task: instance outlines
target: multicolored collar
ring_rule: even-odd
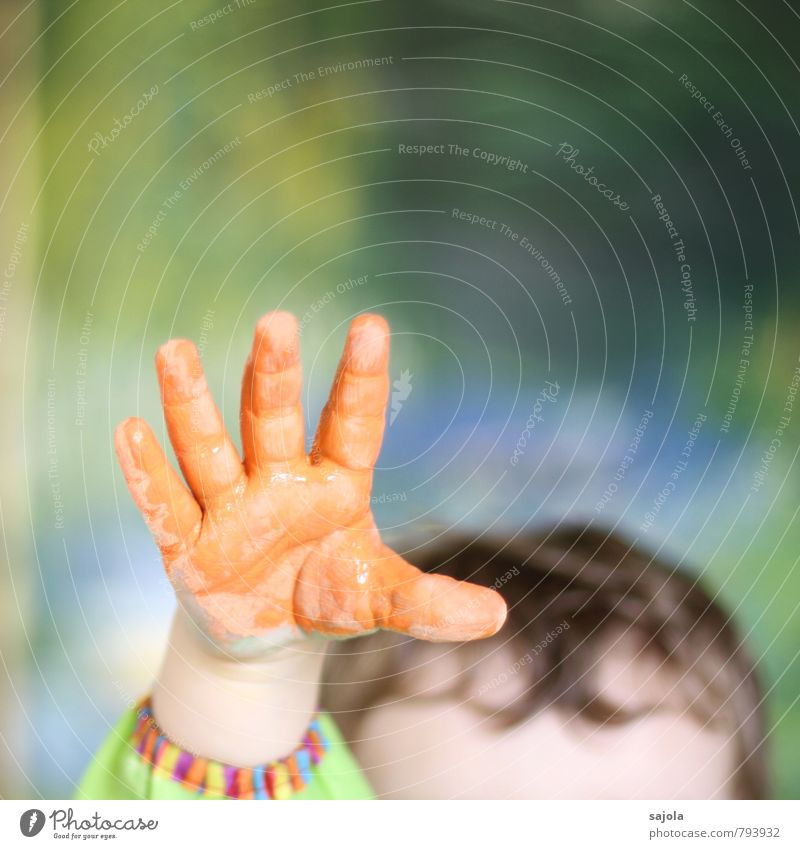
[[[180,748],[169,740],[157,725],[153,716],[150,698],[146,697],[137,706],[137,721],[130,743],[152,770],[153,774],[178,782],[197,792],[199,796],[241,799],[288,799],[303,790],[312,779],[311,766],[320,763],[329,745],[320,727],[318,716],[314,716],[299,747],[286,757],[255,768],[239,768],[194,755]]]

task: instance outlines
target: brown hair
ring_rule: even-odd
[[[415,552],[414,561],[422,568],[497,589],[508,603],[509,617],[502,631],[492,639],[448,648],[460,654],[462,672],[449,691],[508,727],[547,707],[601,723],[623,723],[648,711],[661,710],[667,702],[693,715],[701,724],[723,729],[736,746],[739,767],[734,778],[736,794],[743,798],[764,798],[767,790],[762,697],[754,664],[729,617],[695,580],[677,571],[676,567],[623,540],[619,535],[585,527],[560,527],[546,534],[509,541],[484,537],[474,539],[450,535]],[[335,645],[323,691],[323,702],[351,740],[356,738],[359,718],[367,708],[410,693],[409,683],[424,661],[426,646],[407,637],[383,632]],[[634,638],[641,655],[655,660],[676,682],[665,699],[634,709],[610,703],[598,689],[596,667],[599,658],[621,634]],[[510,646],[524,659],[513,672],[525,676],[523,691],[500,707],[486,707],[475,694],[482,659],[501,645]]]

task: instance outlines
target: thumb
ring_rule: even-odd
[[[489,637],[498,632],[504,623],[507,611],[505,602],[496,591],[446,576],[424,573],[393,553],[383,570],[384,586],[376,592],[378,606],[382,607],[380,622],[382,628],[408,634],[416,638],[432,641],[466,641]]]

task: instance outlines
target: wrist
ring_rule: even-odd
[[[166,735],[177,745],[197,755],[237,766],[254,766],[283,757],[294,749],[302,739],[317,705],[319,684],[326,645],[324,640],[310,639],[279,648],[256,659],[243,660],[221,652],[197,627],[180,606],[174,617],[165,656],[153,690],[152,699],[154,718]]]

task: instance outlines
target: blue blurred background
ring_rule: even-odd
[[[158,344],[175,335],[195,339],[225,417],[236,431],[240,374],[258,315],[280,306],[300,316],[310,433],[322,407],[349,318],[367,309],[382,312],[393,326],[394,409],[375,480],[375,512],[389,539],[407,549],[440,525],[513,533],[570,517],[615,527],[677,558],[728,606],[761,663],[767,696],[775,795],[796,798],[800,790],[798,495],[798,213],[798,13],[789,2],[515,2],[288,2],[197,0],[169,3],[9,2],[0,9],[2,260],[0,344],[4,403],[2,698],[2,796],[66,797],[111,724],[149,685],[160,658],[173,601],[159,558],[116,467],[110,436],[120,418],[141,414],[164,435],[152,358]]]

